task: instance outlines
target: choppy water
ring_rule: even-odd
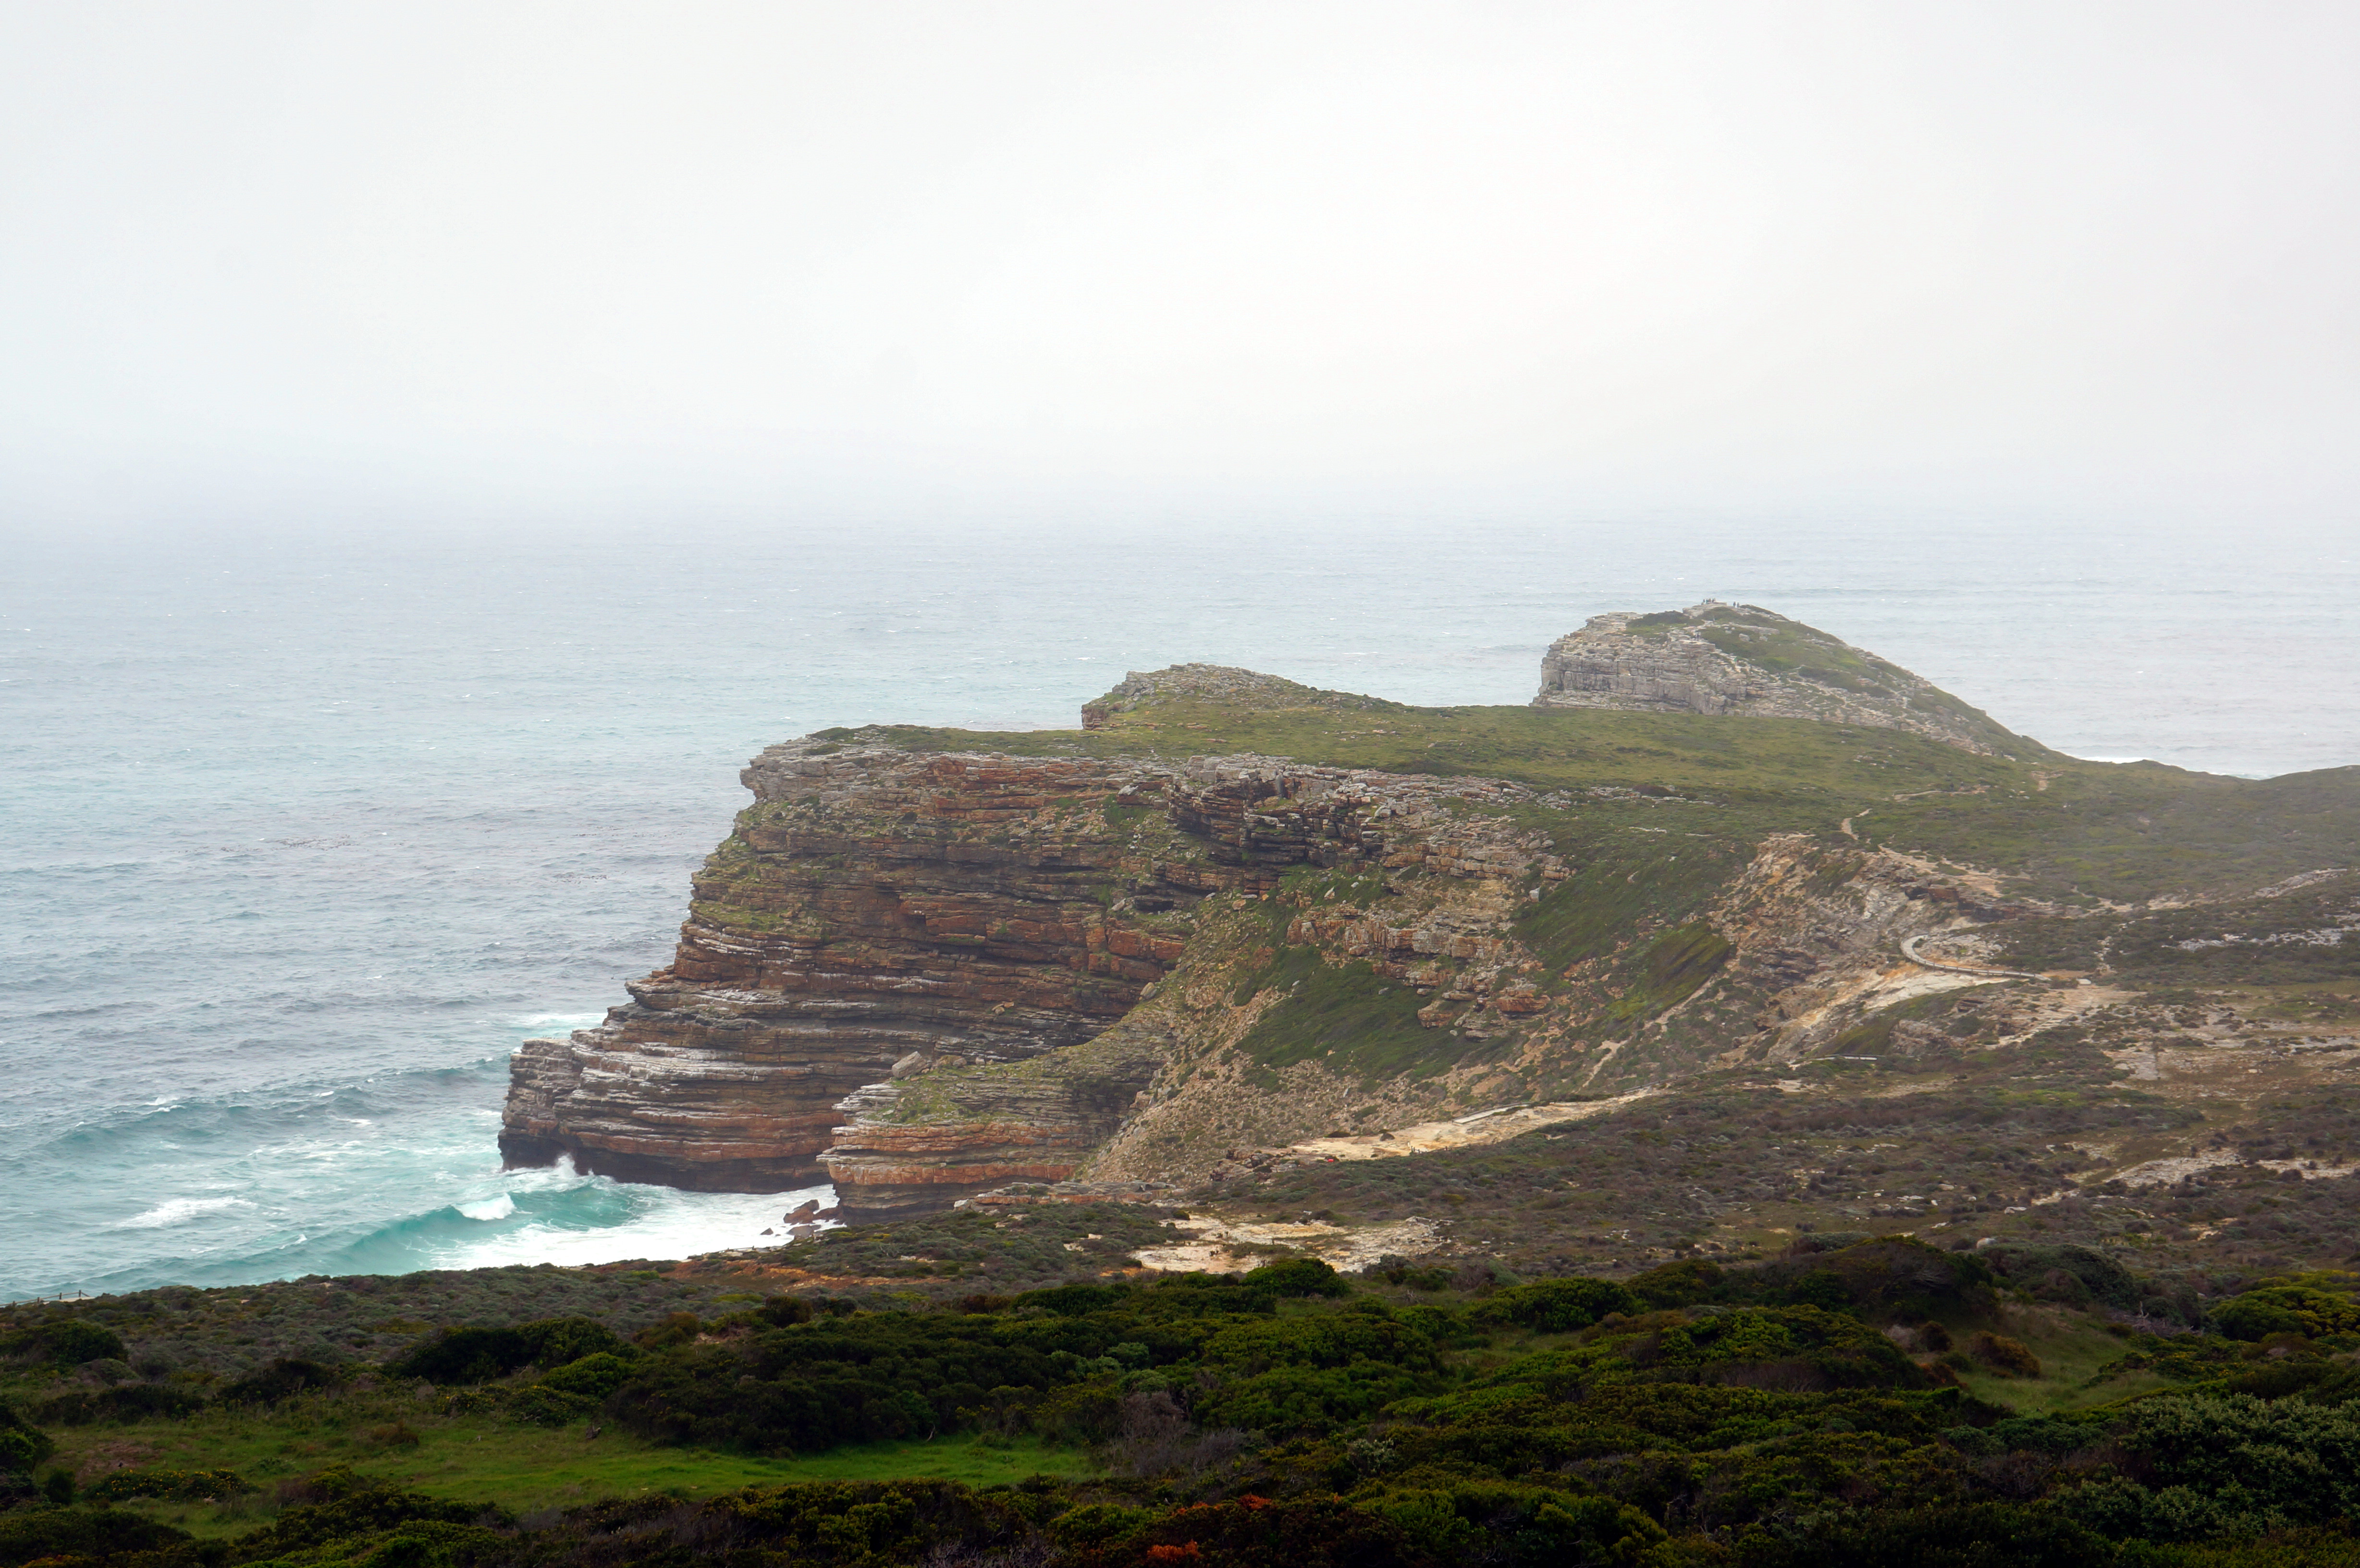
[[[258,535],[128,540],[19,535],[0,601],[0,1295],[502,1262],[672,1256],[748,1241],[800,1197],[686,1194],[552,1171],[500,1173],[493,1146],[508,1054],[520,1040],[589,1021],[668,954],[692,869],[741,802],[736,770],[762,744],[832,724],[894,720],[1010,726],[1061,724],[1126,670],[1203,659],[1416,702],[1523,702],[1546,642],[1600,610],[1727,598],[1761,603],[1873,648],[2063,750],[2255,775],[2360,762],[2355,529],[2223,527],[2180,533],[1868,518],[1844,524],[1638,518],[1511,524],[1226,522],[1180,517],[1093,527],[1011,523],[957,532],[901,522],[579,534],[441,531],[277,542]]]

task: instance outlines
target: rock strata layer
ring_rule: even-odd
[[[1154,1069],[1153,1050],[1109,1051],[1089,1075],[994,1082],[1008,1105],[933,1116],[916,1082],[934,1070],[1011,1064],[1088,1041],[1127,1013],[1186,946],[1194,907],[1210,894],[1260,895],[1293,866],[1381,860],[1404,835],[1403,800],[1429,785],[1250,757],[1122,762],[913,752],[810,739],[769,748],[744,773],[757,800],[694,879],[692,909],[672,964],[628,985],[633,1000],[570,1039],[528,1040],[516,1057],[500,1147],[511,1165],[570,1159],[585,1171],[695,1189],[761,1191],[832,1179],[850,1209],[879,1209],[1028,1177],[1061,1178],[1105,1136]],[[1432,855],[1491,853],[1445,833]]]
[[[1462,817],[1451,803],[1511,804],[1533,792],[1497,781],[1417,779],[1245,757],[1124,762],[914,752],[811,738],[768,749],[744,774],[757,800],[694,878],[692,909],[672,964],[628,985],[632,1001],[570,1039],[528,1040],[516,1057],[500,1148],[511,1165],[570,1159],[585,1171],[696,1189],[763,1191],[828,1179],[853,1216],[933,1206],[1014,1180],[1063,1180],[1109,1138],[1175,1051],[1171,1025],[1136,1004],[1197,936],[1204,900],[1259,902],[1295,866],[1359,868],[1470,887],[1565,875],[1545,839],[1493,816]],[[1415,964],[1496,965],[1508,956],[1498,933],[1506,901],[1478,913],[1435,897],[1389,920],[1331,907],[1280,929],[1404,975]],[[1503,979],[1500,1007],[1524,1005]]]
[[[546,1163],[564,1154],[590,1171],[699,1189],[763,1191],[820,1181],[841,1102],[909,1062],[1018,1060],[1088,1039],[1127,1011],[1179,947],[1153,928],[1153,916],[1265,872],[1220,866],[1207,846],[1141,845],[1115,822],[1136,808],[1108,803],[1167,789],[1166,770],[1089,762],[917,754],[806,740],[768,748],[742,776],[757,800],[694,878],[692,909],[672,964],[628,986],[633,1001],[568,1040],[528,1040],[518,1056],[500,1147],[511,1164]]]

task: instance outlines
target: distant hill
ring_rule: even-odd
[[[2021,759],[2048,755],[2047,748],[2008,731],[1981,712],[1915,674],[1822,631],[1757,607],[1709,600],[1685,609],[1654,613],[1615,612],[1599,615],[1552,645],[1544,660],[1542,687],[1533,705],[1810,719],[1901,729],[1985,755]]]

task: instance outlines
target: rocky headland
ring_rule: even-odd
[[[1819,630],[1758,607],[1706,601],[1680,611],[1601,614],[1552,645],[1544,659],[1542,683],[1534,705],[1809,719],[1900,729],[1983,754],[2016,757],[2046,755],[2046,748],[2010,733],[1978,710],[1911,672]]]
[[[2360,795],[2348,770],[2260,783],[2062,758],[1875,657],[1764,610],[1708,604],[1685,611],[1603,616],[1551,648],[1532,708],[1422,709],[1203,664],[1132,676],[1085,708],[1082,730],[991,735],[889,726],[825,732],[767,749],[742,775],[754,799],[697,876],[676,955],[595,1028],[518,1053],[500,1147],[512,1165],[573,1160],[622,1179],[717,1190],[772,1191],[827,1179],[851,1220],[937,1211],[995,1190],[1210,1191],[1294,1165],[1463,1143],[1417,1131],[1523,1105],[1543,1107],[1501,1127],[1742,1080],[1811,1093],[1842,1062],[1875,1062],[1881,1073],[1956,1074],[1965,1051],[2154,1031],[2125,983],[2214,959],[2339,961],[2338,941],[2289,934],[2351,928]],[[2164,940],[2187,910],[2231,935]]]

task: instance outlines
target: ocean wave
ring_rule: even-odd
[[[470,1197],[383,1225],[321,1262],[331,1272],[401,1273],[423,1269],[453,1269],[541,1263],[574,1265],[639,1259],[671,1259],[759,1243],[770,1228],[773,1245],[782,1237],[781,1214],[809,1199],[827,1207],[835,1203],[834,1188],[825,1185],[773,1193],[711,1193],[620,1182],[602,1176],[584,1175],[563,1161],[555,1167],[503,1173],[497,1192]]]
[[[255,1208],[254,1204],[243,1198],[226,1197],[170,1199],[146,1212],[116,1223],[108,1228],[128,1230],[158,1228],[183,1224],[207,1215],[235,1210]]]
[[[510,1029],[524,1030],[563,1029],[569,1032],[594,1026],[603,1020],[605,1014],[602,1010],[584,1013],[548,1013],[513,1017],[507,1021]]]

